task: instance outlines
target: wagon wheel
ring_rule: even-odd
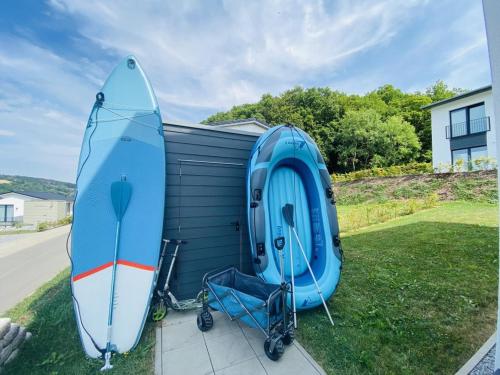
[[[152,307],[151,308],[151,319],[156,322],[161,320],[166,316],[167,312],[167,308],[165,304],[161,298],[158,302],[154,303]]]
[[[282,339],[277,339],[274,346],[274,348],[271,352],[271,343],[273,339],[274,338],[269,338],[265,340],[264,345],[264,349],[266,356],[270,359],[274,361],[276,361],[283,355],[284,351],[284,344]]]
[[[210,312],[206,311],[202,311],[197,317],[197,325],[199,329],[203,332],[205,332],[209,330],[213,327],[213,318]]]
[[[283,342],[285,345],[289,345],[293,343],[295,336],[294,330],[292,326],[284,335],[283,338]]]

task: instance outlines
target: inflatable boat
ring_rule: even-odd
[[[247,174],[247,205],[249,232],[254,267],[256,274],[267,282],[279,284],[281,279],[280,253],[283,249],[284,273],[286,281],[291,281],[293,275],[296,309],[301,310],[313,308],[321,304],[321,294],[326,300],[333,294],[339,281],[342,264],[342,252],[339,237],[339,229],[334,197],[331,185],[331,180],[324,161],[314,141],[302,130],[290,125],[284,125],[270,129],[260,137],[252,149]],[[293,221],[287,220],[284,213],[286,205],[293,208]]]

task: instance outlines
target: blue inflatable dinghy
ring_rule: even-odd
[[[333,294],[339,281],[342,264],[342,253],[340,245],[337,215],[330,177],[323,159],[314,141],[303,130],[288,125],[271,128],[258,139],[251,153],[247,177],[247,196],[249,233],[255,272],[268,283],[280,284],[280,261],[279,250],[283,249],[284,265],[284,272],[287,282],[294,278],[295,304],[297,310],[311,309],[322,304],[321,295],[327,300]],[[288,220],[285,216],[285,208],[293,208],[289,212],[293,217]],[[313,274],[322,293],[320,295],[315,284]],[[290,235],[295,228],[297,236]]]

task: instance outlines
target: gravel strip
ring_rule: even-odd
[[[495,351],[495,346],[493,346],[486,355],[474,368],[471,372],[470,374],[473,375],[491,375],[494,373]]]

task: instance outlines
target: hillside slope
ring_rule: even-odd
[[[334,188],[338,204],[378,203],[396,199],[423,199],[431,195],[437,195],[437,199],[444,201],[459,200],[495,203],[498,202],[496,170],[483,171],[460,173],[429,174],[373,178],[369,178],[348,182],[339,182],[335,184]]]
[[[68,196],[73,196],[75,187],[75,185],[71,183],[48,179],[39,178],[22,176],[0,175],[0,193],[11,191],[25,191],[48,192],[59,193]]]

